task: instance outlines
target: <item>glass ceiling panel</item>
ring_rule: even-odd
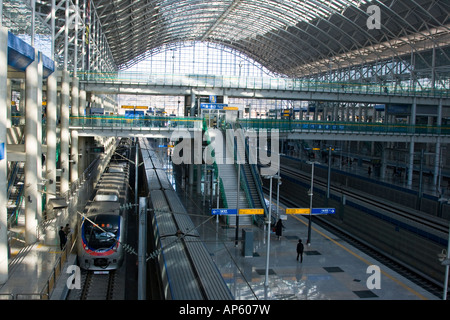
[[[184,41],[202,41],[222,44],[239,51],[263,64],[277,74],[300,77],[323,72],[332,65],[336,68],[345,68],[355,65],[362,65],[401,56],[407,56],[411,52],[429,50],[434,46],[449,45],[450,25],[449,17],[450,5],[449,1],[423,0],[418,1],[404,0],[226,0],[222,1],[192,0],[93,0],[117,65],[128,66],[138,61],[161,46]],[[369,30],[366,23],[370,15],[367,11],[369,5],[378,5],[382,14],[382,25],[380,29]]]

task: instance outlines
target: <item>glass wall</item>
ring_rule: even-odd
[[[214,43],[188,42],[164,46],[151,53],[147,53],[147,58],[127,69],[121,71],[151,74],[203,75],[242,77],[276,77],[269,70],[246,56],[232,49]],[[181,115],[184,107],[184,96],[155,96],[121,95],[118,99],[118,105],[147,106],[154,109],[159,108],[164,109],[167,114]],[[252,117],[265,118],[269,110],[287,108],[300,107],[303,103],[299,101],[290,101],[255,99],[229,98],[228,105],[243,108],[250,112],[245,114],[245,117]]]
[[[147,58],[127,69],[121,71],[138,72],[144,72],[154,74],[170,74],[185,75],[190,74],[234,76],[267,77],[274,76],[272,73],[261,65],[242,54],[234,50],[218,44],[197,42],[187,42],[169,45],[166,45],[155,50],[147,53]]]

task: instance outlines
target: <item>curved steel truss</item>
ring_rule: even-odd
[[[262,65],[275,74],[290,77],[324,79],[333,81],[398,82],[409,81],[430,86],[450,87],[450,2],[440,0],[181,0],[56,0],[56,44],[58,59],[62,56],[64,28],[68,29],[68,39],[80,39],[69,45],[69,65],[74,65],[74,69],[106,70],[125,69],[164,47],[169,47],[179,43],[202,41],[228,47],[245,55]],[[51,1],[36,1],[36,10],[43,21],[49,21]],[[11,0],[3,3],[11,6],[28,0]],[[71,18],[78,14],[79,27],[78,32]]]
[[[434,0],[387,0],[375,1],[353,0],[227,0],[223,1],[187,0],[121,0],[93,0],[117,66],[129,65],[147,52],[165,44],[187,41],[206,41],[222,44],[242,52],[278,74],[299,77],[325,72],[331,68],[338,69],[406,56],[409,60],[410,54],[448,46],[450,42],[449,2]],[[448,50],[442,50],[439,56],[448,60]],[[368,7],[376,5],[375,10]]]

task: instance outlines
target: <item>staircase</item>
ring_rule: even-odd
[[[24,170],[25,162],[16,162],[14,165],[8,186],[8,190],[7,191],[9,196],[8,203],[7,207],[8,219],[16,212],[20,212],[19,207],[21,204],[21,198],[23,194],[24,180],[25,175],[24,174]],[[12,219],[15,220],[17,219]]]
[[[246,143],[243,135],[242,131],[237,138],[241,140],[237,147],[240,155],[245,160],[245,164],[241,164],[241,169],[247,183],[247,188],[251,199],[249,199],[249,204],[253,208],[263,208],[263,210],[265,206],[262,202],[262,197],[260,196],[258,187],[256,179],[260,179],[259,177],[258,170],[255,163],[257,159],[253,159],[250,161],[249,157],[248,143]],[[254,174],[252,173],[252,166],[254,166]]]
[[[237,171],[234,164],[218,164],[220,176],[223,185],[228,207],[232,209],[237,208],[237,182],[238,178],[237,175]],[[244,191],[240,188],[239,195],[239,208],[248,208],[247,200]],[[239,216],[239,226],[252,224],[252,216]],[[230,226],[236,226],[236,216],[227,216],[227,224]]]
[[[9,246],[20,247],[24,246],[25,240],[24,226],[25,224],[23,210],[24,204],[22,200],[23,199],[24,177],[24,170],[25,162],[15,162],[12,164],[11,173],[8,183],[8,188],[7,192],[8,196],[7,212],[8,236]],[[11,254],[14,254],[13,250]]]
[[[228,143],[235,140],[233,131],[220,131],[224,142],[228,142],[223,144],[222,154],[229,156],[233,154],[235,155],[233,164],[217,164],[219,171],[219,176],[222,182],[223,189],[226,199],[227,208],[232,209],[239,207],[239,209],[254,208],[262,208],[266,209],[264,204],[256,181],[259,177],[252,172],[252,166],[249,162],[246,153],[246,147],[243,133],[238,134],[236,138],[237,144]],[[239,217],[239,226],[252,225],[254,217],[253,215],[243,215]],[[236,216],[226,216],[228,226],[236,226]],[[239,199],[237,199],[238,173],[240,167],[240,180]]]

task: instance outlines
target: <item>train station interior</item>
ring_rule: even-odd
[[[450,2],[435,0],[211,0],[143,1],[121,0],[0,0],[0,115],[0,180],[7,182],[0,185],[0,300],[448,300],[450,245]],[[236,312],[267,312],[243,308]]]

